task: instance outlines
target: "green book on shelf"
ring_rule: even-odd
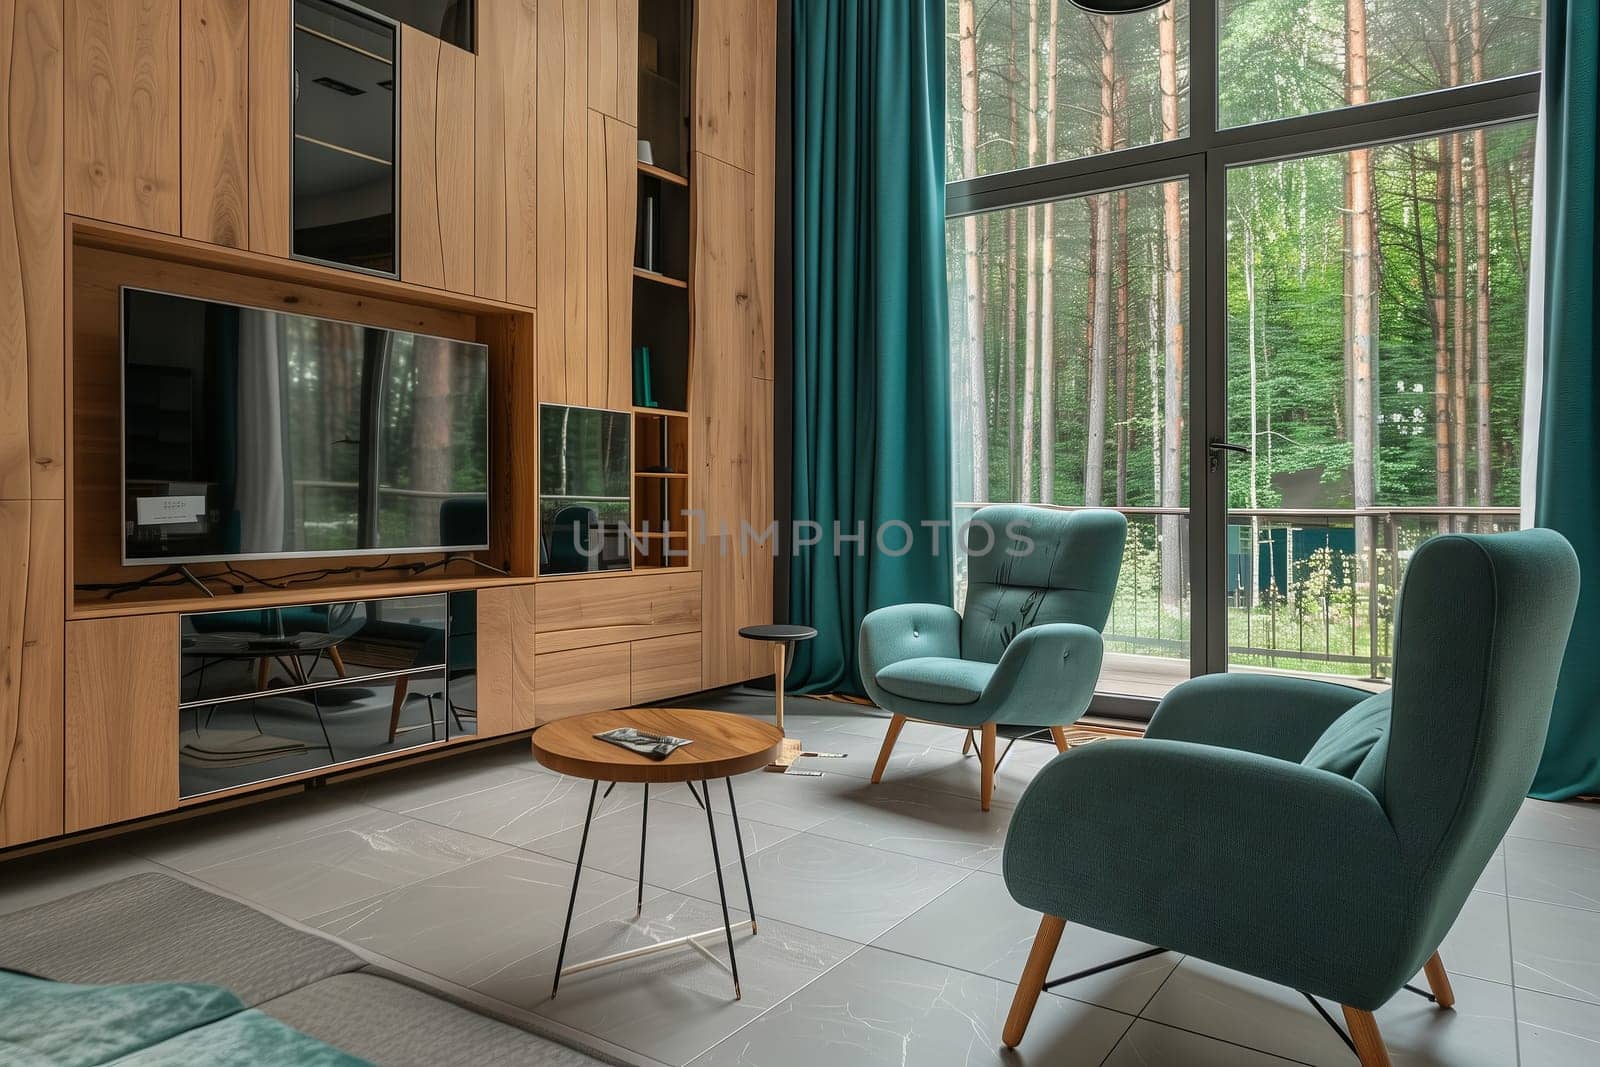
[[[650,353],[648,346],[639,346],[634,349],[634,368],[633,383],[634,405],[644,407],[655,407],[659,406],[653,395]]]

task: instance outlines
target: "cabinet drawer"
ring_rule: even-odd
[[[632,703],[638,704],[697,692],[701,687],[701,633],[694,632],[635,642],[632,646]]]
[[[698,572],[675,574],[635,575],[544,583],[538,587],[535,616],[538,652],[547,653],[698,631],[701,627],[701,580]]]
[[[535,712],[538,723],[542,723],[585,712],[625,707],[631,702],[631,652],[629,643],[622,643],[591,648],[580,648],[538,655],[535,659]]]

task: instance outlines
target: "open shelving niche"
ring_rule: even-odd
[[[65,587],[69,620],[275,606],[492,588],[533,582],[536,566],[537,458],[532,309],[298,260],[284,259],[80,217],[69,217],[67,377],[68,506]],[[126,285],[481,342],[488,346],[491,378],[489,551],[464,553],[510,573],[502,577],[458,557],[448,562],[443,554],[405,554],[402,564],[433,564],[424,574],[381,565],[386,555],[252,560],[238,568],[272,585],[224,581],[222,564],[196,564],[190,569],[218,593],[209,598],[188,584],[149,585],[112,595],[79,587],[134,582],[158,574],[163,567],[121,565],[121,396],[119,292]],[[279,586],[294,575],[325,570],[332,574]]]
[[[690,0],[641,0],[639,8],[639,139],[651,142],[652,162],[639,161],[631,337],[633,357],[633,462],[632,481],[635,570],[690,567],[691,539],[687,513],[691,507],[690,403],[692,374],[693,232],[690,160],[690,71],[692,7]]]

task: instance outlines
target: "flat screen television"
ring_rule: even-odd
[[[121,291],[122,393],[123,563],[140,564],[483,550],[487,548],[489,359],[482,344],[125,287]]]

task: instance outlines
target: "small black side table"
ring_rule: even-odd
[[[818,631],[811,626],[789,624],[750,625],[739,630],[739,636],[752,640],[768,642],[774,646],[775,664],[775,722],[780,731],[784,731],[784,702],[786,673],[794,645],[800,641],[809,640],[817,636]],[[772,765],[773,769],[786,770],[799,755],[803,748],[802,743],[786,739],[781,754]]]

